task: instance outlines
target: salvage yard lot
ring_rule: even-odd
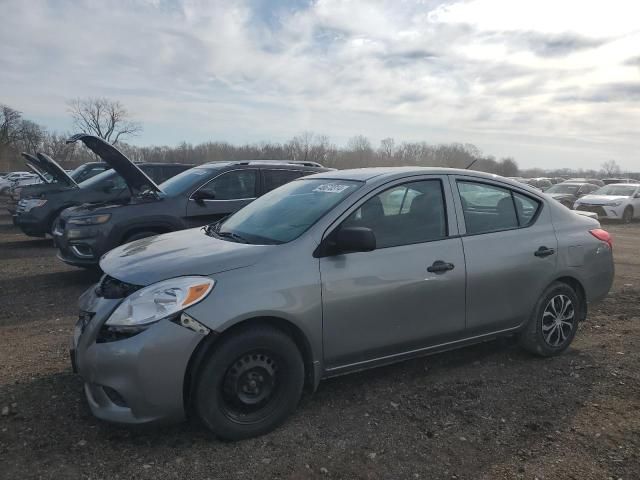
[[[0,204],[0,409],[0,478],[371,478],[411,478],[640,479],[640,224],[604,226],[613,234],[617,272],[612,294],[600,305],[593,307],[570,349],[560,357],[540,360],[525,353],[507,339],[321,382],[318,393],[303,398],[301,406],[289,421],[270,435],[236,443],[220,443],[195,422],[169,427],[124,428],[93,419],[83,397],[81,381],[71,373],[67,350],[79,294],[98,279],[97,273],[70,268],[57,261],[50,240],[27,238],[11,225]]]

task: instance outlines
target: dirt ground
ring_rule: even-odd
[[[68,267],[57,260],[50,240],[30,239],[11,226],[9,216],[0,216],[0,410],[0,478],[150,478],[222,478],[511,479],[640,479],[640,224],[604,226],[614,234],[617,275],[613,291],[604,303],[593,307],[570,350],[560,357],[542,360],[528,355],[507,339],[322,382],[318,393],[305,397],[294,416],[281,428],[261,438],[235,443],[220,443],[195,422],[164,428],[124,428],[93,419],[85,402],[80,379],[71,373],[67,350],[79,294],[97,280],[96,274]]]

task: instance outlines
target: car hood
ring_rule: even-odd
[[[69,187],[76,187],[78,186],[74,179],[54,160],[52,158],[45,154],[38,152],[36,157],[23,153],[23,156],[27,162],[38,170],[48,173],[52,177],[54,181]]]
[[[630,197],[625,196],[601,195],[586,195],[579,199],[579,202],[585,204],[602,205],[607,203],[616,201],[621,200],[626,200]]]
[[[68,139],[66,143],[73,143],[81,141],[91,150],[114,169],[124,179],[133,195],[138,194],[145,190],[149,190],[161,193],[161,189],[139,168],[114,146],[96,136],[87,134],[76,134]]]
[[[119,280],[137,285],[147,285],[170,278],[188,275],[210,275],[253,265],[260,261],[268,250],[275,246],[242,244],[214,238],[205,234],[200,227],[141,239],[114,249],[103,256],[100,262],[101,269],[107,274]]]
[[[38,164],[38,159],[34,156],[25,152],[20,153],[25,159],[27,163],[27,167],[32,171],[45,183],[50,183],[50,180],[47,179],[45,175],[45,171],[41,170]]]

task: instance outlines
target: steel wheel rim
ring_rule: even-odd
[[[264,351],[254,351],[241,356],[229,367],[224,377],[221,390],[222,407],[226,416],[235,422],[247,424],[258,422],[270,414],[278,400],[281,392],[278,371],[278,358],[270,352]]]
[[[575,308],[572,301],[567,295],[560,294],[551,298],[547,304],[543,313],[542,322],[542,334],[546,343],[552,347],[558,347],[565,343],[569,337],[575,325]]]

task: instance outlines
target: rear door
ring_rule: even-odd
[[[452,187],[455,192],[456,206],[467,268],[467,335],[487,333],[517,326],[528,319],[541,293],[555,278],[557,253],[557,241],[549,210],[540,198],[502,183],[473,177],[457,176],[452,178]]]
[[[377,247],[374,251],[333,255],[320,259],[322,288],[324,356],[327,369],[336,372],[357,368],[367,363],[391,361],[433,345],[455,339],[463,334],[465,325],[465,261],[452,207],[452,195],[446,176],[420,176],[408,181],[394,182],[377,190],[352,208],[336,229],[351,226],[371,228],[376,236]]]
[[[256,198],[258,189],[258,169],[239,169],[223,172],[193,192],[188,201],[186,223],[192,227],[206,225],[221,219],[245,206]]]

